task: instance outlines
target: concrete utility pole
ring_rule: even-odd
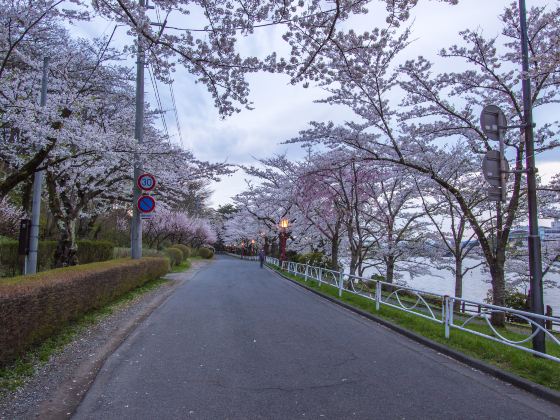
[[[144,78],[145,52],[142,43],[142,36],[139,32],[138,39],[136,89],[136,102],[135,125],[135,138],[140,146],[142,145],[144,136]],[[142,172],[142,164],[139,154],[135,152],[134,159],[133,201],[133,215],[131,223],[131,258],[138,259],[142,257],[142,221],[140,217],[140,213],[137,207],[138,199],[140,198],[141,192],[137,186],[136,181]],[[145,0],[139,0],[139,4],[142,8],[145,7]],[[141,27],[136,29],[140,31]]]
[[[537,314],[544,315],[542,274],[541,247],[538,226],[538,221],[536,187],[536,171],[535,167],[531,88],[529,74],[529,65],[528,42],[525,0],[519,0],[520,25],[521,33],[522,68],[523,73],[522,80],[524,115],[524,127],[526,155],[527,187],[529,220],[528,248],[529,252],[531,304],[531,311]],[[543,331],[536,333],[533,339],[533,349],[540,352],[545,353],[545,336]],[[545,328],[544,320],[533,320],[538,324]],[[533,331],[537,328],[533,326]]]
[[[32,202],[32,209],[30,235],[29,246],[29,252],[26,258],[24,274],[35,274],[37,270],[38,244],[39,238],[39,228],[40,218],[42,185],[44,176],[44,170],[34,172],[34,176]],[[41,107],[45,107],[47,95],[47,87],[49,58],[45,57],[43,61],[43,68],[41,92],[40,103]]]

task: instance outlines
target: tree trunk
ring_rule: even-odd
[[[354,251],[356,250],[351,249],[351,257],[349,270],[349,274],[351,275],[355,275],[357,267],[358,264],[356,263],[358,262],[357,253]]]
[[[505,277],[504,272],[505,254],[505,250],[499,249],[497,254],[495,264],[491,269],[492,285],[492,304],[499,306],[505,306]],[[491,321],[494,326],[503,327],[505,324],[505,313],[495,313],[493,312],[491,316]]]
[[[456,255],[455,260],[455,297],[460,298],[462,297],[463,285],[462,280],[463,282],[462,265],[462,260],[460,255]],[[459,312],[461,304],[459,301],[454,301],[454,311]]]
[[[58,242],[56,252],[55,250],[54,262],[55,268],[78,265],[77,253],[76,232],[76,219],[69,219],[71,220],[59,221],[59,225],[61,228],[61,236]]]
[[[394,278],[394,274],[395,262],[393,257],[388,257],[386,261],[386,276],[385,282],[389,283],[393,283]]]
[[[266,256],[269,256],[270,254],[270,245],[269,238],[265,236],[264,239],[264,252]]]
[[[336,234],[331,242],[331,268],[336,271],[337,271],[339,266],[338,263],[339,242],[338,236]]]

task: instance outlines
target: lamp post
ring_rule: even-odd
[[[287,233],[287,229],[289,224],[288,219],[284,218],[280,220],[280,262],[282,265],[282,262],[286,260],[286,247]]]
[[[244,249],[245,243],[243,242],[241,242],[241,257],[243,260],[244,253]]]
[[[254,247],[255,241],[253,238],[251,241],[251,255],[252,255],[256,254],[254,252]]]

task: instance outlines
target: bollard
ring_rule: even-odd
[[[445,295],[444,298],[443,304],[444,316],[445,336],[446,339],[449,339],[450,333],[450,314],[449,316],[450,310],[450,301],[449,296]]]
[[[376,292],[375,296],[376,304],[376,310],[378,311],[380,310],[380,306],[382,290],[381,284],[378,280],[376,283]]]
[[[548,330],[552,331],[553,327],[553,323],[551,319],[547,319],[545,322],[545,328]],[[553,316],[553,311],[551,306],[547,304],[546,309],[546,316],[551,317]]]
[[[343,282],[344,276],[342,272],[340,272],[339,277],[339,297],[343,296],[342,295],[343,286]]]
[[[308,276],[308,272],[309,268],[308,264],[305,264],[305,268],[304,281],[307,282]]]
[[[322,277],[322,269],[323,268],[319,267],[318,272],[318,285],[319,289],[321,287]]]

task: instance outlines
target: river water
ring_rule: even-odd
[[[454,277],[450,271],[442,269],[431,268],[431,274],[412,277],[405,275],[403,279],[409,287],[444,295],[454,296]],[[480,302],[484,301],[490,288],[490,274],[484,271],[482,266],[468,272],[463,279],[463,298]],[[544,289],[544,304],[552,306],[554,316],[560,316],[560,287],[554,287]],[[560,275],[552,273],[547,275],[547,279],[553,280],[560,284]],[[476,265],[476,261],[472,259],[466,259],[464,266],[467,267]],[[369,277],[373,272],[366,271],[364,277]]]

